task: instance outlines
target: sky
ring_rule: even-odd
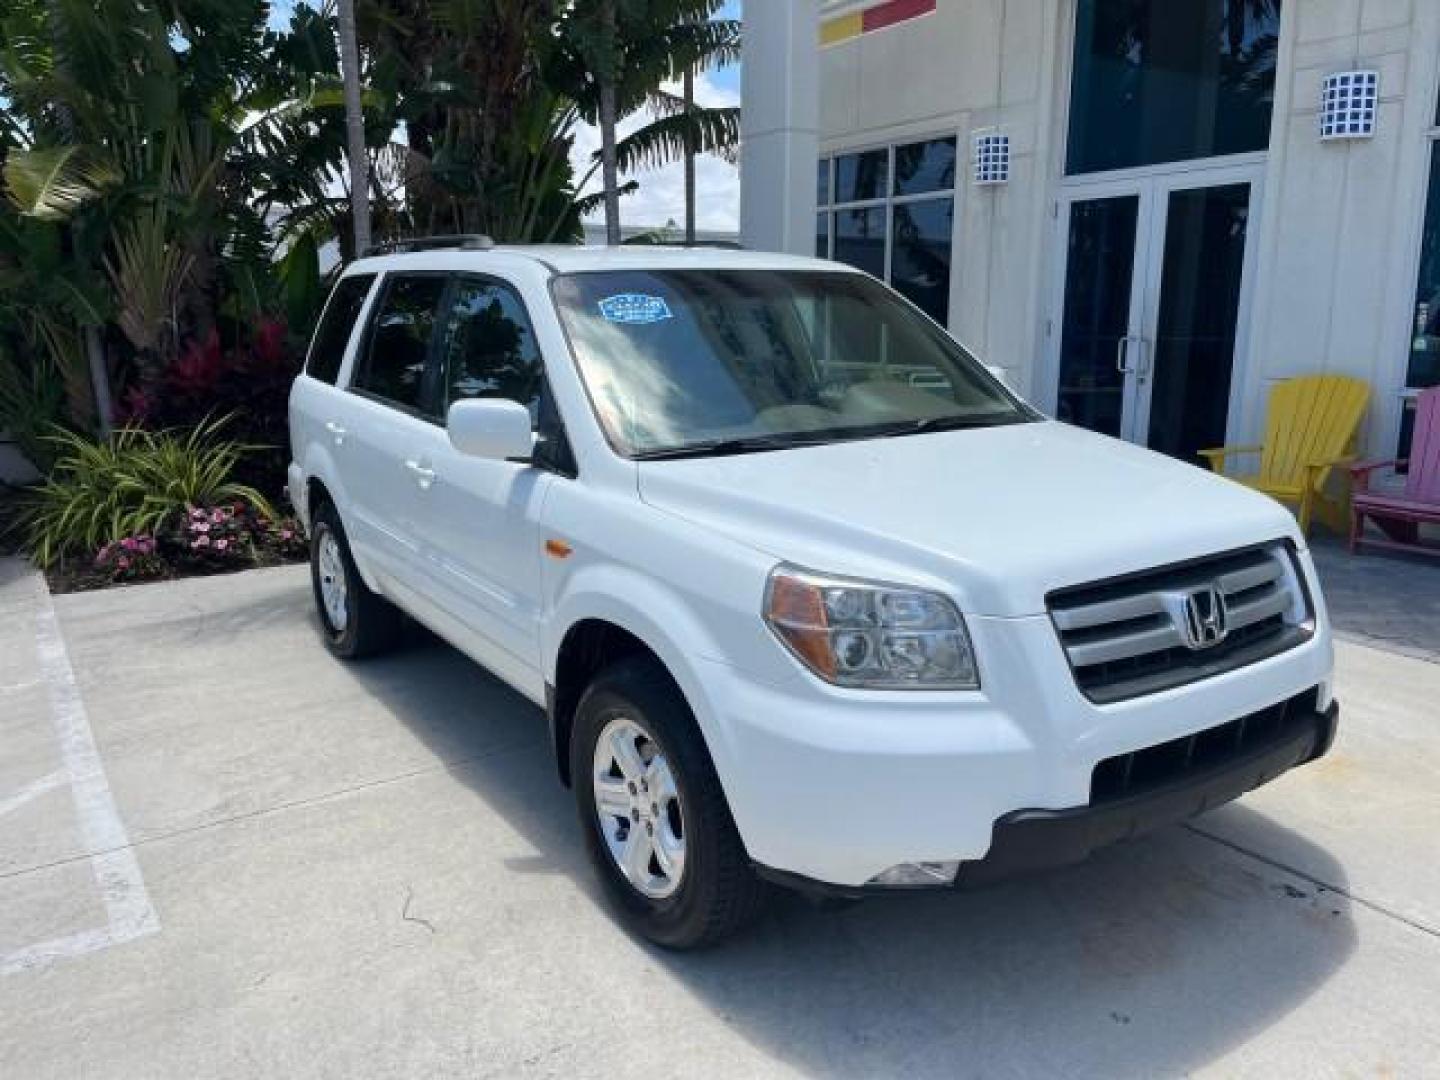
[[[640,190],[622,201],[622,223],[627,227],[653,228],[684,221],[683,168],[677,163],[662,169],[637,171],[625,178],[637,180]],[[739,169],[711,156],[702,156],[697,162],[697,226],[702,230],[737,231],[739,214]],[[738,64],[701,74],[696,81],[696,101],[703,105],[721,106],[740,105],[740,70]],[[573,157],[578,175],[587,172],[592,154],[599,148],[599,132],[587,126],[578,133]],[[270,25],[283,28],[295,4],[305,0],[273,0]],[[643,125],[648,116],[639,113],[621,124],[621,136]],[[739,19],[742,0],[728,0],[719,16]],[[598,175],[589,189],[598,188]],[[678,93],[678,85],[669,88]]]

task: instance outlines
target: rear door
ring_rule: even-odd
[[[426,593],[463,637],[462,643],[483,663],[515,685],[530,691],[541,684],[540,642],[542,541],[539,519],[547,489],[567,470],[562,434],[546,388],[544,367],[530,318],[517,291],[503,280],[485,275],[458,274],[448,292],[437,335],[440,382],[435,422],[417,442],[417,461],[432,479],[420,495],[417,519],[428,582]],[[468,398],[504,398],[525,404],[545,441],[535,464],[479,459],[461,454],[451,446],[442,420],[450,404]]]
[[[398,273],[385,276],[351,374],[347,414],[341,421],[343,446],[337,458],[346,494],[345,526],[354,550],[364,566],[386,583],[416,589],[421,579],[416,517],[418,499],[427,481],[413,454],[416,436],[434,424],[427,402],[433,401],[436,377],[432,363],[437,315],[449,278],[444,273]]]

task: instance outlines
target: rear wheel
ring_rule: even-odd
[[[344,531],[333,505],[326,502],[315,513],[311,539],[311,578],[317,609],[326,646],[335,655],[344,659],[356,659],[381,653],[393,647],[399,640],[403,626],[403,616],[390,603],[367,587],[355,566]]]
[[[644,936],[663,946],[680,950],[708,946],[737,931],[756,915],[765,889],[751,868],[708,753],[685,699],[665,670],[651,658],[625,660],[598,675],[577,706],[571,749],[571,769],[579,814],[591,858],[615,903]]]

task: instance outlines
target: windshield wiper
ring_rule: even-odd
[[[948,416],[923,418],[887,426],[872,433],[880,437],[890,437],[946,431],[972,429],[1021,423],[1027,420],[1026,416],[1010,413],[991,413],[973,416]]]
[[[655,461],[714,456],[728,456],[827,444],[829,439],[793,435],[783,436],[771,435],[727,438],[697,442],[676,447],[639,451],[631,455],[632,460],[643,461]]]

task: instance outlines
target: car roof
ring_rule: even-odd
[[[655,245],[630,245],[617,247],[552,245],[499,245],[482,250],[457,246],[410,252],[399,252],[367,256],[348,265],[346,273],[436,269],[453,270],[471,268],[480,271],[499,262],[498,255],[531,259],[557,274],[613,270],[706,269],[800,270],[857,272],[834,262],[812,258],[718,247],[670,247]]]

